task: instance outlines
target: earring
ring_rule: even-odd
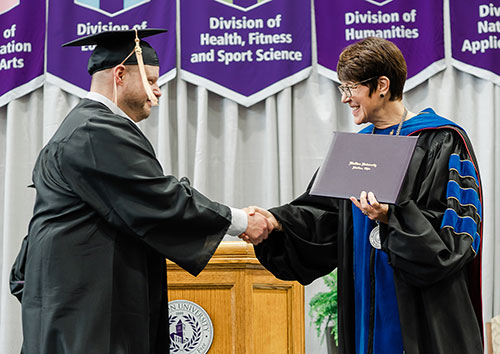
[[[382,92],[380,95],[381,99],[382,98],[385,96]]]

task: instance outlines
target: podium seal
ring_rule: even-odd
[[[183,354],[189,354],[193,353],[200,354],[206,354],[210,348],[213,340],[213,326],[210,317],[204,309],[196,303],[186,300],[175,300],[168,303],[169,311],[169,325],[170,347],[170,353]]]

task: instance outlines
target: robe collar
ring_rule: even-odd
[[[128,119],[132,122],[138,127],[137,123],[124,112],[113,102],[106,97],[96,92],[91,91],[87,94],[86,98],[103,104],[115,114],[118,115],[122,116]]]
[[[447,126],[461,128],[459,125],[451,121],[436,114],[433,109],[427,108],[418,113],[417,115],[410,119],[405,121],[401,131],[401,135],[412,135],[421,130],[439,128]],[[369,134],[373,131],[373,124],[371,124],[360,131],[358,133]],[[390,129],[390,127],[386,129]]]

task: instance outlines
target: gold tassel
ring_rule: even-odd
[[[148,98],[152,103],[153,107],[158,105],[158,100],[151,88],[148,82],[143,59],[142,53],[142,49],[140,46],[140,38],[139,40],[137,29],[135,29],[136,38],[135,39],[135,47],[131,52],[119,65],[123,65],[134,52],[135,52],[139,69],[139,71],[142,83]],[[113,80],[114,85],[113,98],[115,104],[117,105],[117,94],[116,79]]]
[[[116,80],[113,76],[113,101],[116,106],[118,106],[117,99],[117,87]]]
[[[135,51],[139,68],[139,70],[142,82],[147,95],[149,100],[151,101],[153,106],[159,105],[158,104],[158,100],[156,96],[154,94],[148,82],[147,77],[145,70],[142,54],[142,49],[140,46],[140,40],[138,37],[138,33],[136,28],[135,30],[136,35],[135,42]]]

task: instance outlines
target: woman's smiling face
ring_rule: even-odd
[[[379,110],[380,99],[377,99],[378,95],[374,91],[370,96],[370,91],[369,87],[362,84],[356,85],[355,83],[343,82],[341,86],[348,87],[351,94],[350,96],[343,92],[341,97],[342,102],[348,104],[351,108],[355,124],[359,125],[364,123],[373,122],[373,113]]]

